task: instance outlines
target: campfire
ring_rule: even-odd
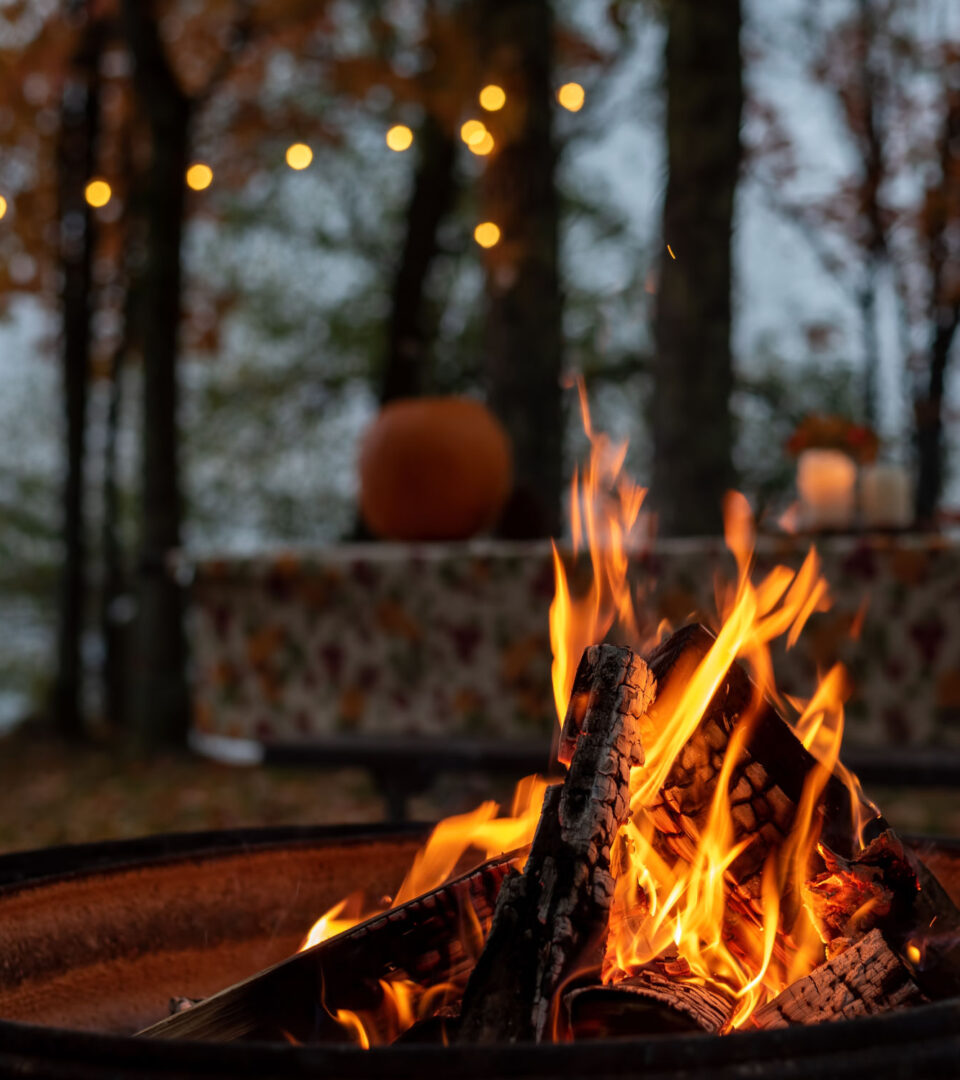
[[[726,540],[737,561],[737,581],[718,584],[716,626],[645,627],[641,600],[627,585],[628,560],[643,530],[643,493],[623,471],[626,448],[595,432],[580,394],[592,455],[571,491],[572,542],[589,553],[593,573],[587,594],[574,596],[556,552],[556,593],[550,616],[562,783],[529,777],[518,786],[511,814],[500,817],[493,801],[437,825],[393,897],[348,896],[319,918],[296,956],[204,1001],[178,1003],[176,1013],[142,1033],[150,1037],[283,1038],[293,1042],[347,1042],[367,1047],[400,1041],[459,1043],[538,1042],[695,1031],[724,1036],[736,1031],[818,1023],[899,1009],[960,993],[960,914],[930,870],[900,840],[840,760],[845,682],[841,667],[825,672],[808,700],[784,696],[776,687],[770,648],[793,646],[811,615],[830,603],[814,548],[797,573],[780,566],[757,583],[752,579],[753,524],[745,498],[731,494],[726,505]]]

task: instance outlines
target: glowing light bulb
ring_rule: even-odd
[[[474,146],[480,144],[488,133],[484,124],[480,120],[472,119],[465,122],[460,129],[461,140],[469,146]]]
[[[109,183],[102,179],[94,179],[87,183],[84,193],[86,202],[93,208],[100,208],[106,206],[112,196],[112,191]]]
[[[398,124],[390,128],[386,134],[386,142],[388,147],[392,150],[398,152],[402,152],[408,149],[413,143],[413,131],[406,125]]]
[[[478,98],[480,106],[487,111],[493,112],[502,109],[506,102],[506,94],[501,86],[494,84],[488,84],[481,89]]]
[[[500,241],[501,231],[498,225],[492,222],[482,222],[477,225],[474,230],[474,239],[482,248],[490,248],[496,245]]]
[[[203,163],[195,163],[189,167],[186,173],[186,181],[188,186],[195,191],[201,191],[209,187],[213,179],[213,170],[207,165]]]
[[[488,155],[493,149],[495,144],[492,136],[489,132],[485,132],[484,136],[479,142],[467,144],[470,151],[476,155],[481,156]]]
[[[585,92],[583,87],[579,83],[572,82],[562,85],[557,92],[557,99],[559,104],[565,109],[572,112],[577,112],[582,108],[585,98]]]
[[[6,199],[2,196],[0,196],[0,220],[4,217],[6,213],[8,205]]]
[[[291,168],[298,171],[305,169],[311,164],[314,155],[310,147],[303,143],[294,143],[287,148],[285,157],[287,165]]]

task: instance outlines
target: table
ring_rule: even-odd
[[[195,669],[195,731],[200,735],[296,743],[333,735],[524,740],[548,735],[554,727],[547,614],[553,591],[552,557],[549,543],[510,544],[488,541],[451,545],[367,544],[227,557],[179,558],[179,566],[190,568]],[[778,685],[784,692],[808,696],[817,674],[839,659],[848,666],[854,688],[847,710],[847,743],[860,746],[960,744],[960,543],[936,536],[843,536],[817,541],[833,600],[830,611],[814,615],[796,648],[773,652]],[[709,624],[717,573],[732,579],[735,564],[720,539],[661,540],[631,560],[631,583],[642,594],[642,621],[651,632],[663,617],[678,625],[699,613]],[[799,567],[810,542],[788,537],[760,537],[755,570],[761,575],[778,563]],[[588,564],[565,553],[575,591],[587,581]],[[856,641],[850,635],[863,609],[862,629]]]

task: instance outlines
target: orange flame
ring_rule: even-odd
[[[705,657],[682,679],[662,686],[644,732],[645,763],[630,778],[631,814],[616,840],[612,855],[617,881],[603,973],[606,982],[621,978],[668,951],[688,962],[691,980],[712,985],[731,999],[730,1027],[742,1026],[756,1008],[823,959],[822,943],[803,905],[801,891],[819,834],[818,800],[832,772],[848,783],[855,826],[859,829],[868,811],[856,780],[838,764],[846,683],[839,668],[825,678],[797,721],[797,734],[819,763],[809,774],[786,839],[770,847],[760,878],[758,899],[743,896],[731,867],[756,839],[755,833],[737,834],[731,794],[756,712],[765,694],[784,707],[774,682],[770,645],[778,637],[791,649],[811,616],[830,605],[816,550],[811,548],[798,572],[779,565],[756,585],[751,581],[755,528],[747,499],[733,492],[725,504],[725,536],[738,568],[736,583],[717,582],[718,631]],[[574,548],[585,531],[594,574],[586,595],[573,599],[562,562],[555,548],[556,594],[550,619],[555,699],[561,722],[581,652],[614,629],[617,642],[644,651],[627,576],[628,560],[625,541],[636,524],[642,492],[621,472],[625,450],[592,431],[581,385],[581,404],[592,454],[580,485],[574,476],[572,507]],[[657,826],[656,811],[669,775],[700,726],[708,706],[738,658],[746,664],[756,682],[753,705],[732,730],[706,815],[698,823],[686,819],[683,836],[666,845]]]
[[[725,539],[738,565],[735,582],[717,581],[715,635],[702,657],[681,678],[667,679],[643,723],[644,764],[630,772],[630,812],[610,852],[616,885],[601,976],[608,982],[620,979],[665,953],[686,961],[690,979],[713,987],[730,999],[729,1029],[744,1025],[754,1010],[823,960],[823,946],[802,889],[818,852],[820,797],[832,774],[849,789],[853,834],[862,837],[863,824],[875,814],[855,778],[839,763],[846,681],[842,667],[831,668],[807,703],[777,692],[769,646],[778,639],[792,649],[813,613],[829,607],[829,591],[812,546],[798,571],[779,565],[756,584],[752,579],[755,526],[747,499],[733,492],[725,503]],[[639,629],[647,623],[629,579],[630,558],[643,534],[641,511],[645,493],[623,470],[627,446],[594,431],[582,381],[578,387],[584,427],[591,445],[589,461],[572,477],[570,510],[574,556],[586,545],[591,573],[587,590],[575,596],[557,547],[553,548],[556,588],[549,618],[555,707],[562,723],[582,651],[609,636],[641,653],[649,643]],[[492,801],[440,823],[416,858],[390,906],[395,906],[448,880],[471,848],[486,857],[529,846],[535,829],[546,784],[530,777],[519,785],[511,813],[503,818]],[[766,697],[794,718],[794,732],[817,763],[808,774],[798,803],[782,823],[786,833],[743,824],[753,814],[753,792],[744,772],[752,726]],[[674,767],[696,768],[686,757],[694,751],[708,707],[738,659],[753,678],[753,698],[728,736],[710,794],[698,814],[670,818],[672,828],[662,829],[663,814],[677,813],[664,791]],[[383,1005],[364,1017],[344,1009],[334,1014],[353,1040],[366,1046],[394,1038],[437,1005],[449,988],[425,988],[399,978],[382,984]],[[358,898],[347,898],[320,918],[302,945],[307,948],[387,908],[364,911]],[[752,891],[739,882],[738,860],[760,843]],[[462,928],[473,955],[483,942],[479,926]],[[669,629],[661,622],[656,641]]]
[[[585,535],[592,569],[589,589],[583,597],[572,598],[564,564],[554,543],[555,596],[549,611],[550,640],[553,658],[552,677],[556,712],[562,725],[579,660],[586,647],[601,642],[615,625],[628,640],[639,640],[635,606],[628,579],[630,551],[640,537],[640,511],[647,491],[635,484],[623,470],[628,443],[614,443],[603,433],[594,433],[584,384],[580,379],[577,384],[583,425],[591,446],[590,458],[582,471],[575,469],[571,485],[570,506],[573,554],[579,554]]]

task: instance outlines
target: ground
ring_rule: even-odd
[[[321,771],[314,769],[230,767],[187,754],[161,753],[143,760],[124,758],[100,746],[73,746],[26,730],[0,738],[0,852],[79,842],[139,836],[152,833],[262,825],[373,822],[385,820],[384,803],[364,770]],[[490,796],[509,805],[512,783],[471,776],[440,778],[430,791],[410,801],[409,812],[413,819],[427,821],[471,808]]]
[[[0,852],[43,847],[49,845],[139,836],[151,833],[261,825],[382,822],[385,806],[369,777],[361,769],[329,772],[306,769],[247,768],[223,766],[191,755],[164,753],[142,760],[127,759],[98,746],[74,747],[27,730],[0,739]],[[878,790],[869,792],[894,826],[905,832],[960,835],[960,792]],[[440,778],[427,793],[410,801],[410,817],[426,821],[469,809],[486,797],[509,804],[510,782],[472,775]]]

